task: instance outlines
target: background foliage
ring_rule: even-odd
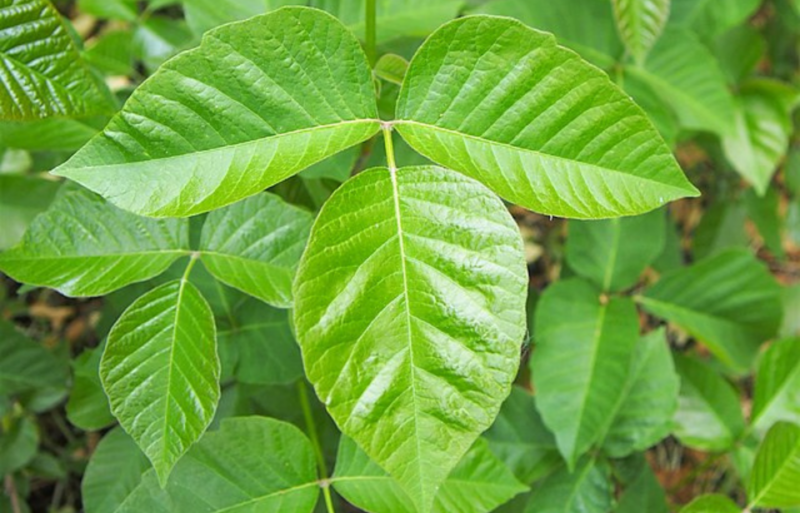
[[[800,143],[796,128],[800,85],[800,2],[789,0],[378,0],[373,79],[361,62],[359,45],[339,25],[297,15],[297,25],[326,39],[340,68],[330,70],[333,88],[315,87],[322,60],[304,63],[313,80],[298,84],[281,64],[290,51],[274,42],[294,37],[293,26],[277,17],[210,30],[288,5],[309,5],[331,13],[363,41],[368,38],[365,1],[309,0],[0,0],[0,152],[0,473],[3,477],[0,511],[119,512],[229,511],[255,504],[259,511],[536,512],[717,512],[800,508]],[[312,333],[327,312],[310,308],[331,296],[339,277],[325,271],[374,258],[362,252],[321,252],[359,234],[339,229],[343,215],[357,226],[379,225],[369,243],[388,248],[384,262],[366,267],[361,302],[341,310],[348,332],[390,331],[397,272],[393,197],[398,189],[426,208],[407,228],[422,256],[431,236],[447,234],[453,219],[476,230],[476,208],[494,225],[492,234],[449,249],[460,259],[484,257],[479,278],[448,268],[462,283],[480,279],[497,285],[508,327],[472,338],[474,351],[490,339],[498,374],[486,375],[458,403],[430,397],[430,430],[447,429],[452,445],[424,468],[408,470],[387,433],[405,435],[402,422],[421,408],[405,404],[365,428],[342,392],[368,372],[378,347],[354,364],[330,348],[343,333]],[[457,58],[479,69],[483,53],[466,42],[504,35],[514,43],[491,70],[496,81],[515,79],[521,63],[549,63],[581,110],[575,117],[594,121],[591,134],[553,115],[513,120],[485,103],[493,91],[487,82],[408,62],[433,31],[418,60]],[[247,78],[264,54],[278,82],[235,88],[229,74],[207,75],[224,57]],[[365,169],[390,164],[380,143],[378,119],[396,119],[397,176]],[[542,179],[542,196],[524,193],[534,157],[562,172]],[[467,14],[501,14],[555,35],[558,44],[507,19],[487,28],[476,17],[437,28]],[[471,288],[448,284],[446,301],[409,297],[418,305],[466,302]],[[642,215],[600,220],[571,220],[639,213],[696,192],[683,179],[669,151],[703,196],[679,200]],[[521,370],[495,419],[493,408],[518,362]],[[421,257],[409,276],[424,284],[434,263]],[[528,97],[516,107],[546,111],[553,99]],[[528,287],[527,326],[511,303]],[[294,299],[304,315],[292,320],[292,281],[300,273]],[[48,173],[55,170],[122,206]],[[604,172],[599,180],[572,180],[591,168]],[[421,322],[453,318],[431,307]],[[483,182],[505,199],[516,226],[497,197],[467,175]],[[209,88],[238,91],[235,97],[208,96]],[[517,280],[523,250],[529,281]],[[117,173],[114,180],[96,178],[99,167]],[[228,117],[207,114],[224,100]],[[248,33],[264,36],[264,45],[249,45]],[[176,102],[188,110],[174,127]],[[376,87],[378,107],[362,101]],[[475,443],[459,433],[485,430]],[[254,133],[284,138],[248,142]],[[515,340],[527,335],[518,361]],[[620,151],[587,151],[607,143]],[[463,175],[431,166],[431,161],[459,170]],[[270,113],[267,126],[252,108]],[[236,191],[218,186],[238,179]],[[199,163],[195,151],[215,159]],[[214,173],[193,173],[202,164]]]

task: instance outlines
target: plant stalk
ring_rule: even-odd
[[[325,461],[319,440],[316,426],[311,409],[309,398],[304,380],[299,380],[297,383],[299,397],[303,413],[306,426],[306,430],[314,449],[321,478],[319,482],[323,492],[328,513],[335,513],[330,490],[330,483]]]
[[[382,126],[387,163],[390,171],[393,175],[397,170],[393,146],[392,135],[392,128],[390,124],[384,123]]]

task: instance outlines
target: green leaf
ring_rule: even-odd
[[[304,0],[183,0],[182,2],[187,22],[190,28],[196,35],[200,35],[213,28],[230,22],[242,20],[271,11],[284,6],[306,4]]]
[[[36,177],[20,175],[6,175],[0,174],[0,218],[3,224],[0,230],[0,250],[8,249],[20,241],[28,227],[37,215],[46,210],[56,196],[61,184]]]
[[[518,228],[500,200],[479,183],[449,170],[423,166],[403,168],[395,172],[380,167],[358,174],[335,192],[317,218],[295,282],[295,324],[308,377],[342,431],[353,439],[404,487],[420,510],[429,512],[437,489],[480,433],[490,426],[510,388],[519,364],[519,353],[525,330],[525,300],[528,280]]]
[[[606,513],[612,509],[612,493],[610,475],[610,470],[606,464],[586,457],[577,465],[574,472],[570,472],[564,467],[544,479],[535,490],[528,503],[525,513]]]
[[[170,282],[149,292],[137,300],[124,312],[110,333],[100,366],[100,375],[114,415],[151,461],[163,486],[176,462],[203,433],[211,421],[219,399],[219,361],[217,356],[213,315],[207,303],[194,285],[184,279]]]
[[[531,367],[538,408],[546,425],[555,435],[559,449],[571,469],[577,461],[604,434],[597,428],[608,422],[623,397],[623,383],[629,378],[631,359],[638,339],[639,323],[634,303],[628,298],[612,298],[606,301],[601,300],[599,291],[587,282],[577,278],[559,281],[546,289],[537,306],[534,333],[535,349],[531,358]]]
[[[688,30],[671,29],[666,31],[652,50],[643,66],[631,66],[626,69],[629,73],[649,84],[670,104],[677,114],[682,125],[687,129],[704,130],[724,135],[730,133],[735,121],[733,113],[735,108],[732,96],[726,87],[726,79],[714,57],[706,47]]]
[[[649,51],[661,35],[670,13],[670,0],[613,0],[614,13],[619,34],[628,51],[639,64],[643,63]]]
[[[642,451],[657,443],[669,434],[673,417],[678,405],[679,378],[676,374],[664,330],[660,329],[641,337],[634,351],[628,378],[624,383],[623,393],[602,444],[605,451],[609,456],[616,458],[624,457],[635,451]]]
[[[783,288],[782,297],[784,316],[783,322],[779,334],[780,336],[785,337],[800,336],[800,316],[793,315],[794,312],[800,311],[800,284],[794,285]],[[800,207],[800,202],[797,206]]]
[[[674,435],[686,446],[706,451],[722,451],[730,449],[744,430],[744,421],[739,403],[738,395],[734,388],[710,367],[698,360],[675,354],[675,366],[681,378],[679,404],[674,421]]]
[[[695,499],[688,505],[681,509],[681,513],[741,513],[741,509],[728,497],[721,495],[705,495]]]
[[[537,29],[553,33],[557,38],[559,43],[576,51],[584,58],[599,67],[606,68],[613,66],[623,53],[623,47],[617,35],[612,7],[610,2],[590,0],[573,0],[569,2],[546,0],[496,0],[480,6],[474,12],[514,17],[526,24]]]
[[[742,228],[747,220],[747,212],[746,205],[741,201],[730,199],[725,201],[716,201],[705,211],[693,235],[692,244],[692,254],[697,259],[704,259],[716,255],[726,249],[733,248],[747,248],[750,242],[748,234]]]
[[[800,490],[797,485],[800,480],[800,429],[797,425],[781,422],[772,427],[759,448],[751,474],[748,487],[749,507],[774,508],[788,508],[800,506]]]
[[[220,430],[207,433],[177,465],[165,489],[161,491],[152,471],[145,474],[141,484],[116,513],[212,513],[235,512],[280,513],[311,513],[318,499],[319,491],[314,454],[311,444],[302,432],[290,424],[263,417],[245,417],[223,420]]]
[[[48,0],[5,0],[0,15],[0,82],[4,89],[0,96],[0,119],[26,120],[57,116],[85,116],[109,111],[111,107],[110,101],[100,83],[91,73],[81,58],[64,21],[58,12]]]
[[[134,92],[121,111],[102,133],[54,172],[77,181],[125,209],[150,216],[187,216],[215,209],[257,193],[293,175],[312,164],[371,137],[379,130],[371,72],[357,40],[333,16],[308,8],[286,8],[208,32],[199,47],[170,60]]]
[[[569,236],[566,243],[566,259],[571,268],[579,274],[591,280],[605,291],[619,291],[635,284],[644,270],[663,250],[665,239],[665,214],[661,209],[641,216],[595,221],[572,221],[569,225]]]
[[[745,21],[761,4],[761,0],[672,0],[671,16],[669,21],[670,25],[690,28],[707,37],[713,37]]]
[[[713,48],[720,66],[726,75],[730,84],[734,85],[743,82],[753,71],[763,57],[766,46],[766,40],[759,30],[748,24],[733,28],[716,38]]]
[[[401,38],[422,38],[430,34],[442,24],[456,17],[464,4],[464,0],[393,0],[376,2],[376,43],[383,45]],[[337,17],[352,31],[363,39],[365,35],[366,0],[311,0],[309,5],[326,10]]]
[[[65,118],[51,118],[42,120],[26,121],[0,121],[0,146],[30,150],[53,150],[74,151],[81,147],[97,133],[97,129],[83,121]]]
[[[668,103],[654,90],[652,86],[634,75],[628,74],[624,79],[623,88],[646,113],[654,125],[665,140],[670,146],[674,146],[679,130],[677,116]]]
[[[409,63],[401,56],[394,54],[385,54],[379,58],[375,66],[375,73],[378,78],[398,85],[402,85],[403,80],[407,71]]]
[[[39,442],[39,435],[36,423],[27,417],[21,417],[4,423],[3,428],[0,432],[0,474],[5,476],[22,468],[32,461],[36,454]]]
[[[188,254],[188,224],[181,220],[161,220],[145,219],[118,209],[90,192],[77,189],[62,193],[45,213],[34,220],[20,244],[0,255],[0,270],[22,283],[53,288],[68,296],[100,296],[138,281],[144,281],[160,274],[179,258]]]
[[[81,12],[95,16],[100,18],[133,22],[137,20],[138,15],[137,0],[78,0],[78,8]]]
[[[683,174],[669,150],[642,110],[603,73],[570,51],[556,45],[554,38],[508,18],[471,16],[447,24],[434,33],[417,52],[406,75],[397,105],[397,129],[410,146],[435,162],[483,181],[503,198],[540,213],[579,218],[597,218],[644,213],[674,199],[699,194]]]
[[[30,339],[18,331],[10,322],[0,319],[0,369],[0,396],[4,396],[42,389],[61,387],[68,381],[68,369],[65,362],[49,351],[42,345]]]
[[[777,188],[768,188],[760,198],[753,189],[749,189],[745,192],[744,201],[750,218],[756,226],[765,246],[776,257],[782,260],[786,256],[782,246],[782,231],[784,220],[780,213],[780,195]]]
[[[436,497],[432,511],[436,513],[448,513],[456,511],[463,513],[479,513],[493,510],[516,495],[527,490],[526,486],[517,481],[507,467],[492,454],[484,440],[478,439],[443,483]],[[336,490],[352,504],[364,510],[385,513],[413,513],[417,511],[410,499],[401,486],[365,454],[352,439],[345,436],[340,442],[335,472],[331,480]]]
[[[212,275],[222,282],[275,306],[287,308],[292,305],[291,289],[295,271],[308,238],[313,220],[312,213],[285,203],[278,195],[262,193],[210,214],[204,224],[200,242],[201,260]]]
[[[761,356],[757,371],[753,399],[751,423],[757,429],[764,431],[779,420],[789,421],[800,424],[800,338],[792,338],[775,342]]]
[[[132,40],[134,58],[142,62],[147,73],[151,73],[168,59],[174,56],[179,52],[193,46],[192,34],[184,20],[160,16],[149,16],[135,27]]]
[[[546,427],[535,406],[535,399],[531,394],[518,387],[513,387],[510,395],[503,404],[499,414],[494,423],[483,435],[493,453],[509,467],[521,482],[530,483],[546,475],[562,462],[555,439]]]
[[[73,361],[74,377],[72,389],[66,407],[67,417],[72,424],[86,431],[96,431],[107,427],[115,422],[115,418],[111,413],[108,399],[103,390],[99,374],[99,369],[103,347],[85,350]]]
[[[641,466],[633,481],[627,484],[621,496],[615,513],[669,513],[665,492],[646,460],[642,457]]]
[[[96,39],[83,54],[86,61],[101,71],[109,75],[130,75],[134,73],[133,64],[133,33],[129,30],[115,30],[103,34]]]
[[[225,345],[234,346],[239,355],[235,371],[236,376],[240,382],[266,385],[292,383],[304,375],[300,351],[291,329],[288,312],[270,307],[259,301],[249,300],[237,308],[233,314],[235,324],[227,329],[220,329],[218,333],[220,348]]]
[[[651,288],[637,298],[647,311],[655,315],[666,319],[678,325],[707,346],[712,353],[734,372],[741,373],[751,368],[760,344],[776,334],[781,322],[781,289],[765,266],[747,250],[731,249],[696,263],[692,266],[667,273]]]
[[[723,149],[728,160],[740,175],[752,183],[759,195],[764,195],[780,161],[787,152],[792,131],[792,123],[790,115],[778,100],[764,91],[755,88],[744,89],[737,99],[734,111],[736,118],[733,131],[723,139]]]
[[[81,485],[81,491],[83,503],[86,513],[116,513],[120,507],[131,494],[141,481],[143,473],[151,467],[147,458],[141,451],[133,440],[120,428],[115,428],[104,436],[95,450],[85,472]]]

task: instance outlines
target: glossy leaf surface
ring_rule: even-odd
[[[124,312],[110,333],[100,366],[100,375],[114,415],[151,461],[161,484],[165,484],[175,463],[203,433],[211,421],[219,399],[219,360],[217,356],[213,315],[206,301],[193,284],[185,280],[175,280],[167,283],[149,292],[137,300]]]
[[[611,298],[605,305],[601,301],[599,291],[589,283],[580,279],[558,281],[549,287],[542,296],[536,310],[534,338],[536,346],[531,359],[531,367],[534,385],[537,392],[537,406],[546,424],[555,435],[560,450],[570,467],[603,435],[598,429],[615,414],[617,403],[624,399],[622,383],[627,380],[631,370],[630,363],[638,337],[638,318],[634,303],[629,298]]]
[[[36,119],[54,116],[83,116],[111,110],[110,100],[81,58],[66,25],[58,12],[48,0],[5,0],[0,11],[0,82],[3,86],[0,95],[0,118],[18,120]]]
[[[295,271],[308,238],[313,220],[312,213],[287,204],[276,195],[266,193],[256,195],[228,207],[212,212],[204,223],[200,245],[204,265],[218,280],[277,307],[289,307],[291,303],[291,289]]]
[[[380,167],[359,174],[336,191],[317,218],[295,282],[295,324],[308,376],[337,424],[402,485],[421,510],[429,512],[438,487],[481,432],[490,426],[508,392],[518,366],[520,346],[524,335],[527,275],[516,225],[499,199],[478,182],[453,172],[433,167],[410,167],[393,173]]]
[[[437,30],[418,51],[409,67],[397,104],[398,131],[412,147],[433,161],[482,181],[505,199],[541,213],[576,218],[600,218],[644,213],[677,198],[699,194],[684,176],[665,143],[640,108],[608,79],[607,75],[556,44],[552,36],[527,27],[511,19],[473,15],[450,23]]]
[[[44,214],[36,218],[20,243],[10,250],[0,254],[0,270],[22,283],[53,288],[69,296],[100,296],[138,281],[144,281],[161,273],[180,257],[188,254],[188,224],[181,220],[156,220],[143,218],[118,209],[87,190],[72,190],[61,194]]]
[[[104,131],[55,172],[98,192],[123,209],[150,216],[186,216],[212,210],[252,195],[329,156],[371,137],[378,129],[373,82],[363,51],[354,36],[336,19],[320,11],[303,8],[287,8],[207,32],[200,47],[184,53],[165,64],[134,93]]]

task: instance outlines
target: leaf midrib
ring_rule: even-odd
[[[329,124],[310,127],[254,139],[247,141],[179,154],[166,157],[152,158],[134,162],[123,162],[90,166],[79,166],[71,165],[69,161],[50,172],[57,176],[70,177],[63,172],[74,171],[89,171],[113,168],[136,166],[146,164],[175,161],[190,158],[196,158],[203,155],[245,147],[263,142],[276,140],[302,134],[325,130],[343,126],[374,123],[378,125],[381,121],[379,119],[365,118],[364,119],[346,120]],[[379,128],[377,125],[375,130],[376,134]],[[75,155],[80,156],[82,151]]]
[[[176,308],[173,328],[171,338],[168,366],[167,385],[168,396],[172,396],[172,375],[174,366],[173,363],[177,338],[177,332],[179,324],[182,307],[183,295],[185,291],[186,284],[189,283],[188,276],[184,275],[181,279],[176,302]],[[168,453],[169,416],[171,402],[168,397],[165,403],[165,410],[163,428],[162,464],[167,461]]]
[[[4,262],[15,262],[20,261],[24,262],[35,261],[63,260],[82,259],[108,258],[121,257],[135,257],[161,255],[184,256],[190,255],[193,251],[186,249],[176,249],[172,250],[163,250],[141,251],[126,253],[88,254],[41,256],[9,257],[5,254],[0,254],[0,264]]]
[[[678,186],[620,170],[601,166],[583,161],[571,159],[551,154],[489,139],[469,134],[427,123],[404,119],[393,122],[393,123],[400,126],[405,125],[417,126],[434,131],[442,132],[467,139],[520,152],[530,153],[544,159],[552,159],[561,162],[596,169],[601,173],[609,173],[623,176],[627,179],[637,180],[658,185],[664,187],[678,191],[683,195],[688,191],[692,191],[695,196],[699,194],[694,187],[689,184],[689,188],[682,188]]]
[[[597,369],[596,369],[598,358],[599,349],[603,339],[603,331],[605,320],[609,307],[608,305],[602,305],[600,309],[593,338],[593,350],[591,354],[590,371],[588,378],[588,384],[582,399],[579,411],[577,416],[578,420],[576,436],[568,462],[572,467],[575,463],[578,443],[582,430],[583,419],[586,409],[589,395]]]
[[[762,488],[761,492],[752,499],[748,505],[748,508],[751,508],[758,504],[760,500],[764,497],[778,479],[787,469],[787,465],[792,462],[794,458],[798,457],[798,453],[800,453],[800,435],[795,440],[795,445],[791,452],[781,461],[779,469],[773,475]]]
[[[416,388],[416,365],[414,360],[413,341],[411,328],[412,320],[410,308],[410,301],[407,266],[401,215],[399,187],[396,168],[392,167],[388,169],[390,175],[394,205],[394,212],[397,224],[398,239],[403,283],[403,293],[405,300],[405,305],[408,349],[409,353],[409,364],[411,376],[411,384],[410,388],[412,396],[413,407],[414,439],[415,437],[417,473],[420,485],[422,485],[422,466],[420,457],[422,453],[418,431],[419,427],[418,412],[418,396]]]

